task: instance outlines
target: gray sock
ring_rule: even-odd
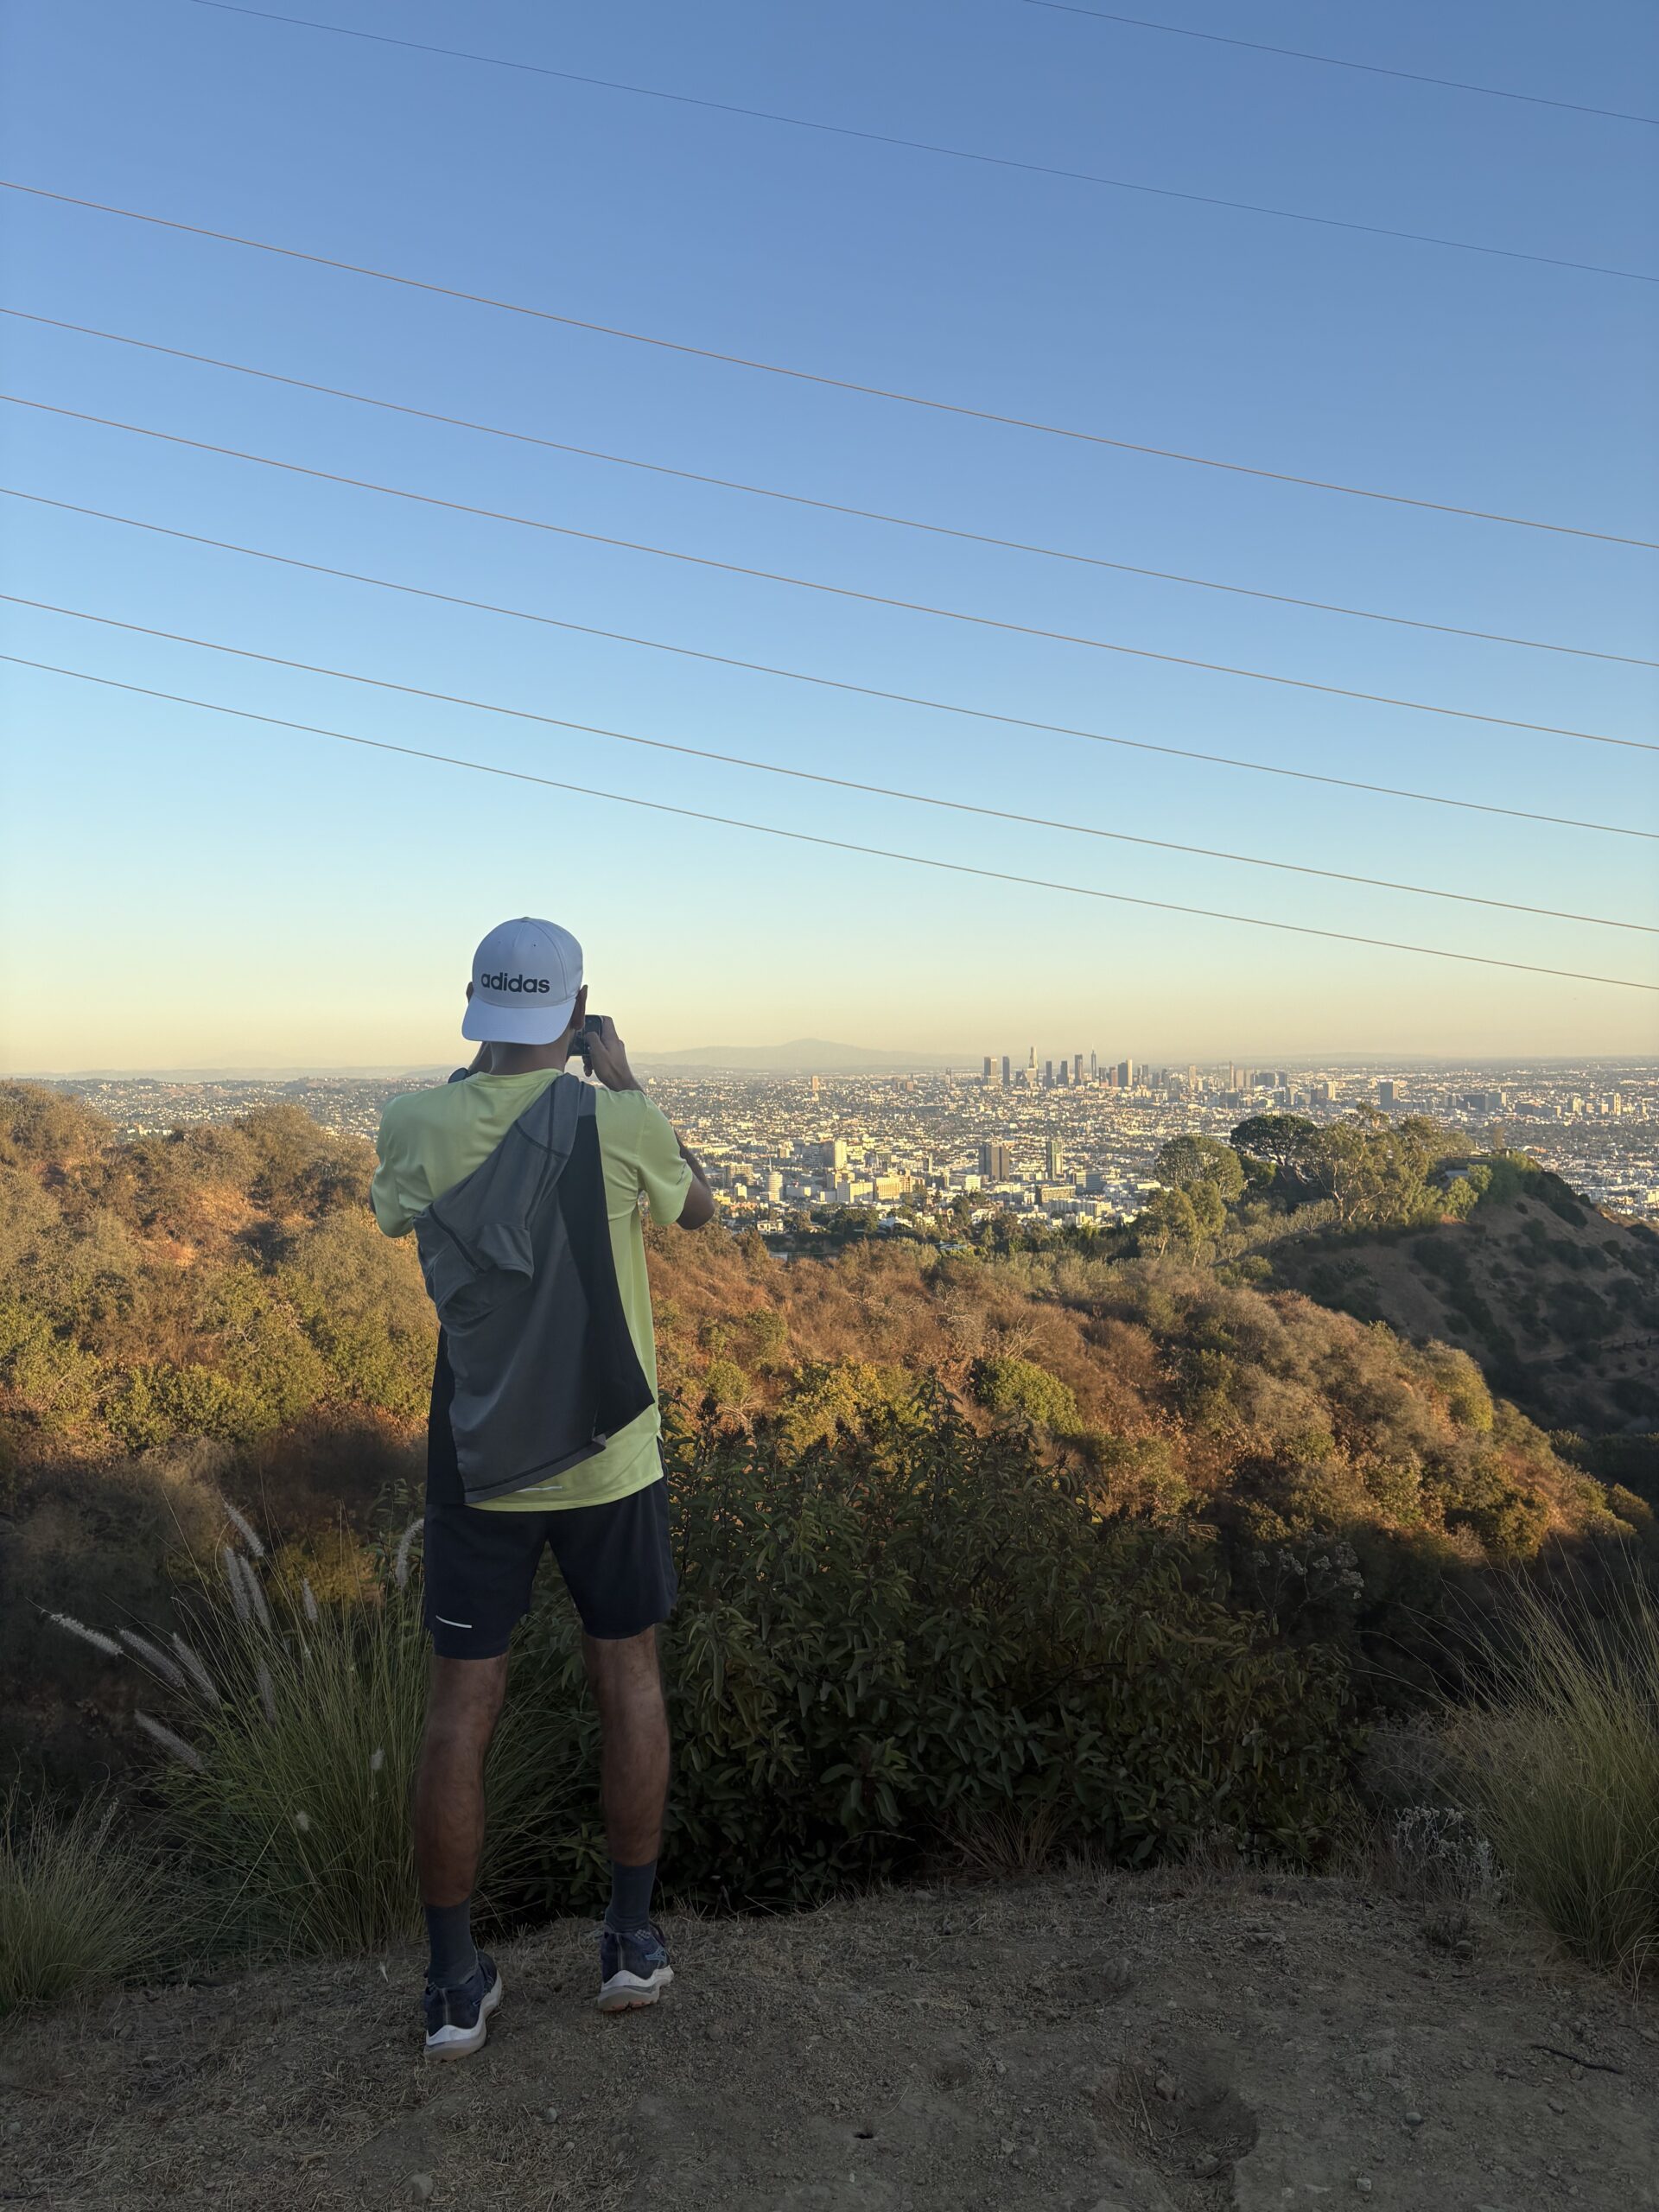
[[[632,1934],[648,1927],[652,1897],[658,1863],[655,1859],[633,1867],[611,1861],[612,1895],[606,1916],[607,1924],[618,1934]]]
[[[452,1988],[464,1986],[477,1968],[478,1956],[471,1929],[469,1898],[454,1906],[424,1906],[430,1951],[428,1980],[435,1988]]]

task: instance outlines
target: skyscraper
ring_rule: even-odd
[[[982,1176],[993,1184],[1009,1181],[1013,1174],[1012,1148],[1006,1141],[992,1140],[982,1142],[980,1147],[980,1164]]]
[[[984,1057],[982,1075],[984,1083],[988,1086],[991,1083],[993,1073],[993,1057],[988,1054]]]
[[[1001,1087],[1005,1090],[1009,1089],[1012,1080],[1012,1065],[1010,1055],[1003,1054],[1001,1059]]]
[[[1051,1135],[1046,1140],[1045,1158],[1047,1180],[1052,1183],[1060,1181],[1063,1172],[1063,1160],[1061,1145],[1058,1136]]]
[[[1073,1077],[1074,1083],[1080,1085],[1083,1079],[1083,1054],[1079,1052],[1074,1055],[1073,1070]],[[1091,1060],[1091,1073],[1093,1071]]]
[[[1091,1050],[1089,1056],[1089,1073],[1091,1080],[1095,1079],[1098,1072],[1097,1057],[1096,1052]]]
[[[1134,1087],[1135,1071],[1134,1060],[1127,1058],[1118,1064],[1117,1078],[1119,1087],[1126,1089]]]
[[[1054,1088],[1055,1077],[1054,1064],[1052,1058],[1045,1059],[1043,1070],[1043,1088],[1051,1089]]]

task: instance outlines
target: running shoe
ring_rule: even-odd
[[[503,1993],[501,1979],[492,1959],[480,1950],[475,1972],[463,1986],[437,1988],[429,1983],[424,1992],[425,2054],[429,2058],[447,2060],[467,2056],[482,2047],[486,2038],[488,2017],[499,2002]]]
[[[601,1986],[596,2002],[601,2012],[613,2012],[655,2005],[663,1989],[674,1979],[663,1934],[654,1924],[624,1933],[606,1925],[600,1929]]]

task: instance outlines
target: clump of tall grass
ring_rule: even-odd
[[[0,2014],[68,1996],[87,1994],[158,1963],[162,1940],[175,1935],[155,1851],[133,1837],[117,1803],[105,1797],[89,1798],[67,1813],[43,1802],[26,1802],[16,1787],[0,1804]]]
[[[169,1827],[204,1895],[217,1899],[216,1942],[258,1954],[370,1951],[415,1936],[420,1917],[410,1840],[410,1802],[426,1706],[428,1654],[408,1538],[353,1599],[320,1601],[308,1583],[276,1575],[266,1555],[228,1545],[187,1604],[188,1631],[162,1644],[123,1633],[120,1643],[64,1618],[58,1624],[132,1659],[152,1675],[163,1718],[140,1709],[132,1717],[165,1754],[160,1781]],[[534,1755],[530,1711],[509,1708],[491,1758],[491,1849],[480,1887],[481,1906],[560,1809],[563,1779]]]
[[[1574,1598],[1548,1597],[1529,1584],[1515,1585],[1502,1625],[1488,1637],[1484,1683],[1448,1723],[1447,1741],[1456,1760],[1454,1787],[1492,1845],[1516,1892],[1579,1956],[1637,1982],[1659,1961],[1659,1599],[1646,1583],[1633,1580],[1610,1612],[1595,1613]]]

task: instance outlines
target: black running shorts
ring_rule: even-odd
[[[465,1503],[448,1414],[443,1362],[435,1389],[429,1428],[424,1551],[425,1620],[439,1656],[489,1658],[506,1651],[512,1629],[529,1610],[534,1579],[544,1546],[551,1550],[587,1634],[601,1640],[630,1638],[668,1618],[677,1594],[664,1478],[616,1501],[546,1511],[492,1510]]]

